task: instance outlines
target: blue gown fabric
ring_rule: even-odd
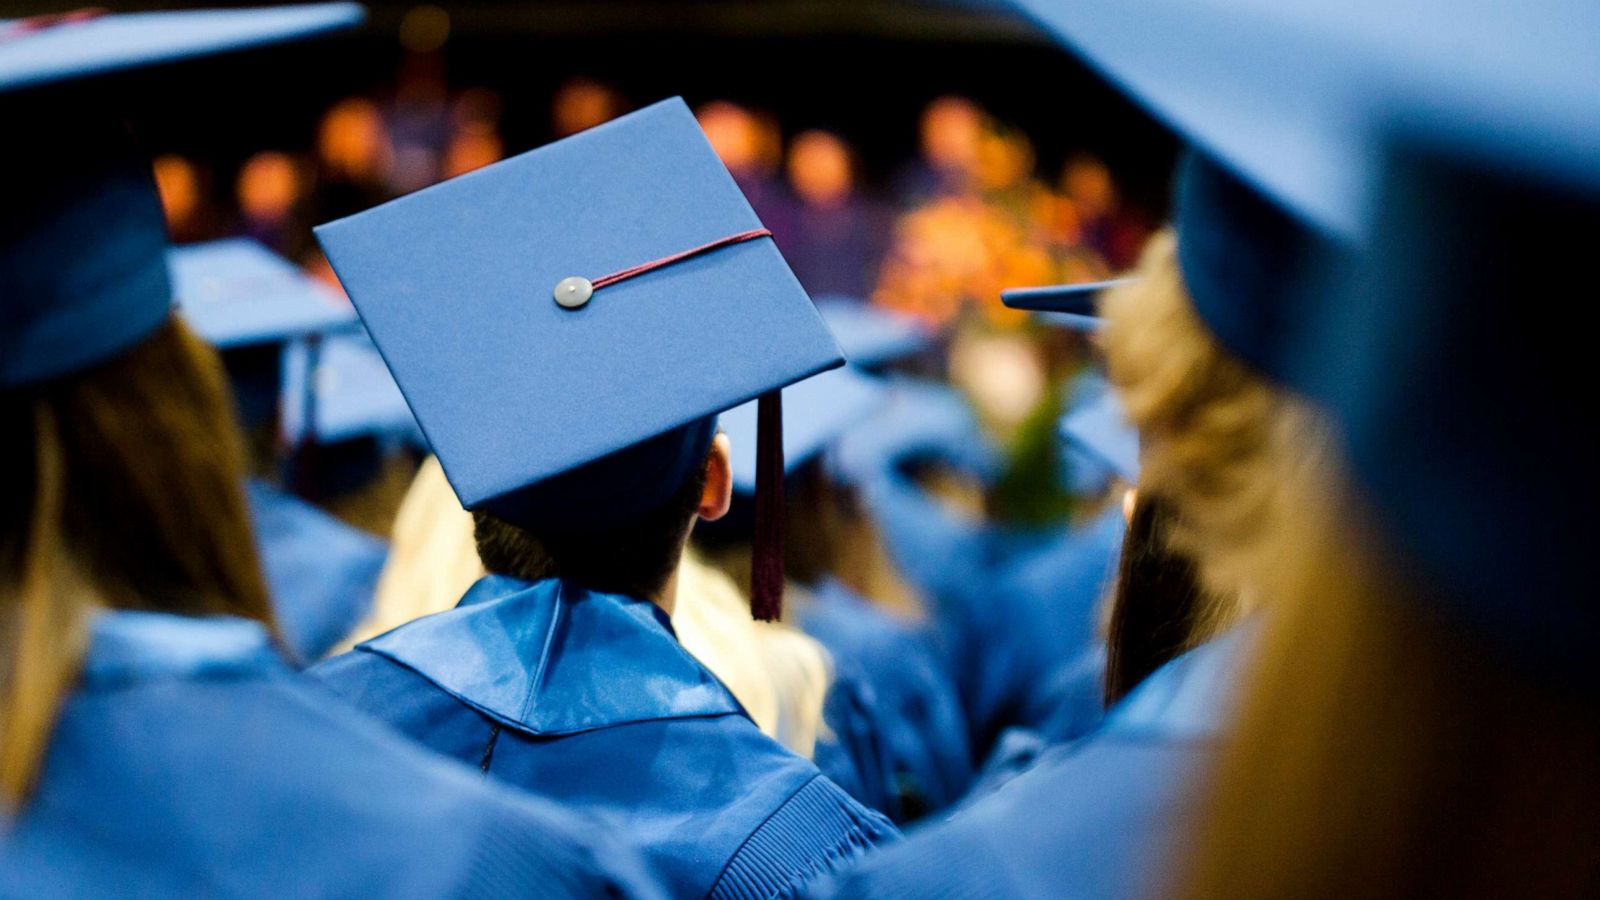
[[[820,741],[815,756],[819,768],[863,803],[902,825],[951,805],[965,793],[973,777],[972,757],[960,703],[946,664],[925,630],[878,609],[834,579],[825,579],[799,598],[792,598],[795,623],[824,646],[834,663],[835,677],[825,701],[824,720],[834,734]]]
[[[982,764],[964,801],[968,802],[991,792],[1032,766],[1051,748],[1076,740],[1094,731],[1105,720],[1104,691],[1107,651],[1104,645],[1097,643],[1060,671],[1047,691],[1049,704],[1053,706],[1051,714],[1034,724],[1013,726],[1001,732],[994,747]]]
[[[722,684],[678,644],[666,615],[652,602],[596,592],[553,579],[533,583],[491,575],[472,587],[456,609],[417,620],[312,668],[312,676],[427,746],[480,768],[483,772],[595,818],[606,831],[638,847],[674,897],[782,897],[898,833],[888,819],[862,806],[807,762],[761,733]]]
[[[1155,896],[1167,861],[1183,850],[1185,816],[1197,783],[1224,726],[1248,634],[1239,629],[1184,655],[1153,674],[1109,714],[1101,728],[1078,742],[1050,749],[1033,768],[939,824],[926,827],[844,875],[816,886],[813,897],[928,898],[1090,897],[1113,898]]]
[[[301,660],[317,661],[343,639],[370,613],[378,579],[389,549],[386,542],[342,522],[314,506],[260,481],[249,481],[246,490],[260,557],[281,632],[289,649]]]
[[[1119,509],[1109,509],[1083,525],[1052,535],[1012,533],[957,519],[906,477],[895,474],[879,480],[866,495],[897,563],[924,596],[960,695],[975,758],[987,759],[1005,730],[1018,725],[1036,729],[1061,715],[1061,704],[1075,702],[1063,672],[1096,645],[1096,608],[1113,581],[1126,523]]]
[[[635,855],[610,846],[594,825],[537,799],[487,789],[472,772],[420,749],[308,685],[277,656],[260,624],[234,618],[185,618],[155,613],[119,612],[97,616],[80,681],[62,709],[36,792],[19,812],[0,823],[0,898],[320,897],[660,896]]]
[[[1099,645],[1097,617],[1101,602],[1114,583],[1126,522],[1120,508],[1108,508],[1089,522],[1063,531],[1034,551],[1016,554],[1017,562],[993,573],[991,587],[976,586],[962,598],[966,604],[950,611],[948,631],[959,661],[964,695],[975,729],[975,741],[986,746],[1002,729],[1015,724],[1037,729],[1062,715],[1062,708],[1077,703],[1086,674],[1092,680],[1094,664],[1083,659]]]

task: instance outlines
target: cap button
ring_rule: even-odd
[[[593,286],[588,279],[578,276],[572,276],[563,279],[556,284],[554,291],[554,299],[557,304],[566,309],[575,309],[580,308],[587,304],[593,294]]]

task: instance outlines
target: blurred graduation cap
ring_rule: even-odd
[[[840,441],[837,454],[838,473],[848,483],[863,484],[890,473],[894,468],[909,461],[937,461],[987,481],[999,473],[1001,455],[989,440],[968,403],[958,390],[944,383],[912,378],[888,379],[888,403],[866,422],[849,430]]]
[[[1001,299],[1004,305],[1011,308],[1043,313],[1047,322],[1076,330],[1090,331],[1097,330],[1101,323],[1097,306],[1100,296],[1106,291],[1137,279],[1128,277],[1122,278],[1060,285],[1011,289],[1002,292]]]
[[[1331,258],[1343,256],[1359,245],[1361,204],[1369,168],[1361,111],[1352,88],[1368,58],[1319,31],[1296,27],[1296,18],[1315,23],[1328,5],[1296,0],[1160,0],[1134,5],[1114,0],[1018,0],[1021,7],[1127,95],[1184,139],[1189,148],[1179,167],[1174,211],[1180,268],[1197,313],[1221,344],[1262,374],[1285,383],[1296,375],[1292,349],[1316,310],[1306,282]]]
[[[0,164],[15,176],[0,215],[0,339],[0,387],[27,385],[66,375],[123,353],[167,321],[172,300],[164,219],[147,159],[129,136],[111,93],[99,76],[290,40],[353,26],[364,17],[359,5],[339,3],[278,8],[103,15],[87,12],[0,22],[0,115],[13,125],[49,123],[0,149]]]
[[[844,363],[834,339],[681,99],[670,99],[568,138],[316,229],[317,237],[378,346],[464,507],[485,510],[523,527],[597,530],[638,517],[663,501],[705,457],[719,413],[760,396],[758,528],[752,602],[758,617],[777,617],[782,584],[781,517],[782,448],[779,388]]]
[[[934,346],[934,336],[922,322],[914,317],[870,304],[853,298],[832,295],[816,298],[815,307],[839,343],[845,357],[852,365],[865,369],[874,370],[919,354]]]
[[[1125,411],[1113,390],[1102,390],[1085,402],[1074,406],[1061,419],[1061,433],[1068,446],[1086,454],[1107,467],[1121,479],[1131,484],[1137,483],[1140,469],[1138,432],[1127,422]]]
[[[200,336],[220,349],[285,341],[297,337],[351,327],[358,321],[354,310],[337,292],[304,273],[294,264],[251,238],[233,238],[172,248],[167,255],[175,300],[182,315]]]
[[[1522,668],[1565,690],[1595,696],[1600,678],[1592,657],[1600,626],[1590,557],[1600,535],[1593,509],[1600,504],[1600,425],[1595,414],[1592,330],[1577,318],[1586,304],[1557,302],[1594,280],[1590,259],[1600,227],[1600,93],[1600,6],[1556,3],[1472,12],[1475,26],[1500,15],[1489,32],[1458,36],[1463,46],[1492,41],[1495,47],[1453,62],[1460,69],[1445,78],[1405,78],[1372,86],[1371,102],[1384,156],[1370,232],[1385,235],[1359,267],[1332,280],[1316,339],[1304,362],[1309,393],[1337,419],[1354,475],[1421,602]],[[1451,35],[1460,27],[1441,9],[1441,28]],[[1519,313],[1518,299],[1533,303],[1538,312]]]
[[[847,367],[825,372],[785,388],[783,410],[783,445],[785,472],[789,473],[817,457],[848,431],[881,410],[889,401],[889,387],[881,380]],[[732,448],[732,472],[735,490],[743,494],[754,494],[757,484],[757,460],[758,412],[756,403],[750,402],[728,411],[720,417],[719,426],[729,437]]]
[[[1135,7],[1112,0],[1023,0],[1028,10],[1210,159],[1213,172],[1187,173],[1177,197],[1180,259],[1198,310],[1226,346],[1321,404],[1337,418],[1355,473],[1426,601],[1531,668],[1592,693],[1600,675],[1590,658],[1600,620],[1585,559],[1595,542],[1596,456],[1588,330],[1506,312],[1507,297],[1565,296],[1591,276],[1583,267],[1600,223],[1596,160],[1600,160],[1600,5],[1580,0],[1511,5],[1484,0],[1359,0],[1336,4],[1297,0],[1150,0]],[[1293,274],[1272,261],[1274,211],[1323,234],[1353,239],[1359,252],[1308,266],[1335,276],[1318,288],[1270,291],[1273,273]],[[1236,273],[1241,290],[1233,307],[1209,295],[1206,264],[1226,274],[1229,258],[1263,266]],[[1202,211],[1242,186],[1272,203],[1265,212],[1246,203],[1208,229]],[[1251,253],[1227,252],[1254,234]]]
[[[281,426],[285,441],[294,446],[305,443],[326,444],[366,437],[396,437],[424,450],[427,446],[405,399],[371,339],[361,332],[329,335],[317,341],[294,341],[284,348]]]

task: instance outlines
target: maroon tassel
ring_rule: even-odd
[[[775,621],[781,619],[784,582],[783,511],[784,455],[783,451],[781,389],[762,394],[758,402],[757,469],[755,501],[755,519],[751,574],[751,611],[756,620]]]

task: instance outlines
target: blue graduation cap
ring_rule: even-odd
[[[405,399],[372,341],[363,333],[327,335],[316,341],[300,340],[286,345],[283,356],[280,424],[285,441],[293,446],[307,442],[325,444],[370,436],[399,438],[423,449],[427,446]]]
[[[785,471],[790,472],[819,455],[844,434],[884,407],[889,402],[889,388],[881,380],[847,367],[826,372],[784,388],[783,446]],[[757,483],[757,456],[758,416],[757,403],[751,402],[729,410],[720,417],[719,428],[729,436],[732,447],[732,471],[735,490],[744,494],[754,494]]]
[[[291,262],[250,238],[233,238],[172,248],[167,255],[173,292],[181,314],[199,335],[220,349],[282,341],[308,334],[320,333],[355,325],[357,318],[353,308],[334,291],[303,272]]]
[[[1121,404],[1113,391],[1105,389],[1086,402],[1075,406],[1064,415],[1061,422],[1061,433],[1068,445],[1090,456],[1111,469],[1117,476],[1130,483],[1137,483],[1140,469],[1138,432],[1128,423]]]
[[[876,369],[923,352],[934,344],[934,336],[922,322],[914,317],[843,296],[832,295],[817,298],[815,303],[817,310],[839,343],[847,360],[853,365],[866,369]]]
[[[316,229],[317,237],[362,317],[464,506],[489,511],[523,527],[597,530],[640,516],[664,500],[703,459],[715,430],[715,415],[759,396],[762,400],[755,604],[758,616],[774,616],[782,579],[777,510],[782,478],[779,388],[843,364],[840,349],[682,100],[673,98],[568,138]]]
[[[1585,258],[1600,222],[1595,162],[1600,149],[1600,6],[1586,0],[1512,4],[1473,0],[1360,0],[1335,4],[1296,0],[1152,0],[1134,7],[1111,0],[1024,0],[1035,15],[1209,158],[1212,172],[1186,173],[1178,197],[1179,258],[1198,310],[1225,345],[1323,404],[1339,421],[1354,469],[1429,603],[1534,669],[1591,692],[1600,671],[1589,659],[1600,620],[1585,559],[1595,540],[1596,445],[1585,328],[1530,329],[1528,318],[1506,314],[1506,297],[1566,295],[1588,275],[1562,266]],[[1339,283],[1273,292],[1271,282],[1303,265],[1240,271],[1233,309],[1207,289],[1206,265],[1222,271],[1230,260],[1272,263],[1274,217],[1285,214],[1321,233],[1353,238],[1362,255],[1327,262]],[[1240,202],[1208,228],[1202,211],[1252,192],[1258,208]],[[1232,253],[1228,249],[1253,236],[1266,252]]]
[[[1592,331],[1577,318],[1587,304],[1557,301],[1534,315],[1520,313],[1519,298],[1564,299],[1592,279],[1588,262],[1600,227],[1600,66],[1600,6],[1556,3],[1471,11],[1473,25],[1491,30],[1464,34],[1454,15],[1441,11],[1439,28],[1462,49],[1451,76],[1371,85],[1371,102],[1385,154],[1369,231],[1384,235],[1359,268],[1334,279],[1303,365],[1309,394],[1338,421],[1351,467],[1409,581],[1422,587],[1413,597],[1517,666],[1560,689],[1593,697],[1600,688],[1593,650],[1600,628],[1590,556],[1600,535],[1593,509],[1600,503],[1600,427],[1594,411]]]
[[[1317,26],[1319,19],[1344,15],[1308,0],[1162,0],[1134,5],[1112,0],[1019,0],[1019,5],[1125,93],[1186,140],[1189,150],[1179,168],[1175,207],[1179,263],[1196,311],[1222,345],[1266,376],[1283,381],[1293,375],[1289,349],[1315,313],[1306,280],[1330,258],[1347,255],[1361,241],[1360,214],[1369,167],[1362,109],[1353,90],[1371,59]]]
[[[892,378],[887,381],[889,402],[868,421],[846,433],[838,446],[837,463],[840,476],[849,483],[865,483],[879,479],[907,460],[935,460],[989,481],[999,472],[1002,456],[985,434],[969,403],[956,389],[944,383],[912,378]]]
[[[0,115],[14,126],[34,126],[25,139],[8,141],[0,159],[14,176],[0,219],[0,387],[21,386],[67,375],[126,351],[168,320],[172,294],[166,263],[165,223],[146,157],[134,144],[106,90],[86,81],[98,76],[283,41],[352,26],[364,17],[359,5],[342,3],[270,9],[98,15],[87,13],[0,22]]]
[[[1106,291],[1137,279],[1130,277],[1072,284],[1011,289],[1002,292],[1001,299],[1004,305],[1011,308],[1039,312],[1047,322],[1075,330],[1090,331],[1098,330],[1101,323],[1097,306],[1100,296]]]

